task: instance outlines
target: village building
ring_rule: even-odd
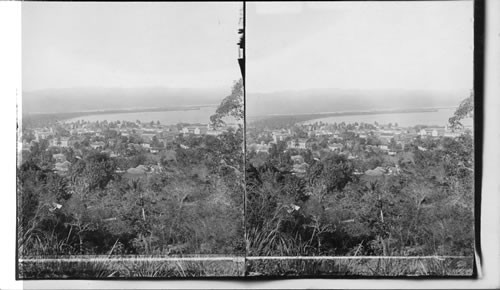
[[[188,135],[192,134],[194,135],[198,135],[207,134],[205,133],[209,130],[206,127],[202,126],[185,126],[181,131],[184,135]]]
[[[255,148],[256,153],[268,153],[270,148],[270,145],[266,144],[263,143],[265,142],[261,142],[261,144],[254,144],[256,145]]]
[[[30,152],[31,150],[31,143],[23,142],[22,141],[21,147],[21,151],[26,151]]]
[[[55,159],[56,163],[60,163],[66,161],[66,156],[64,154],[60,153],[56,154],[53,154],[53,159]]]
[[[102,141],[96,141],[98,142],[94,142],[90,144],[90,148],[91,147],[94,149],[103,149],[105,147],[105,143]]]
[[[294,164],[292,170],[292,174],[302,178],[306,176],[307,170],[309,166],[307,163],[302,163],[300,164]]]
[[[380,145],[377,147],[381,150],[386,151],[390,150],[388,149],[390,148],[386,145]]]
[[[50,141],[50,146],[57,147],[65,148],[69,147],[69,138],[67,137],[59,137],[57,138],[52,138]]]
[[[449,132],[445,132],[443,135],[443,137],[456,138],[460,136],[462,134],[458,132],[453,132],[447,131]]]
[[[385,174],[386,173],[386,169],[383,169],[385,168],[379,166],[374,169],[365,171],[365,175],[372,176],[381,176]]]
[[[63,161],[65,162],[59,162],[55,163],[55,166],[54,171],[58,174],[63,175],[67,173],[68,172],[71,165],[72,164],[68,161]]]
[[[52,131],[46,130],[35,130],[34,135],[35,135],[35,139],[38,143],[39,142],[43,139],[47,139],[53,135]]]
[[[301,139],[297,139],[289,141],[287,145],[288,147],[288,149],[296,149],[303,150],[307,149],[307,145],[308,141],[307,139],[299,138]]]
[[[340,152],[343,148],[344,146],[342,144],[338,143],[334,143],[329,145],[328,144],[328,149],[335,152]]]
[[[150,150],[151,153],[155,154],[159,153],[162,149],[163,148],[157,147],[151,147]]]
[[[207,130],[206,134],[209,135],[214,136],[218,136],[224,133],[223,132],[222,130],[214,129],[207,129]]]
[[[290,157],[293,163],[292,171],[292,175],[293,174],[299,177],[305,177],[305,175],[309,166],[304,160],[304,157],[300,155],[294,155]]]
[[[276,144],[279,142],[277,141],[285,141],[285,140],[288,136],[288,134],[280,131],[273,131],[272,134],[273,141],[272,142]]]
[[[436,127],[432,128],[424,128],[419,131],[419,135],[422,137],[430,136],[432,137],[436,137],[443,136],[445,132],[445,128],[441,127]]]
[[[315,133],[316,136],[321,136],[319,137],[326,136],[332,136],[333,134],[334,133],[330,131],[325,129],[319,129],[321,130],[316,130]]]
[[[394,134],[391,132],[383,132],[381,133],[380,133],[378,137],[381,141],[385,143],[389,143],[391,140],[392,139],[394,138]]]
[[[423,147],[419,146],[417,146],[417,149],[421,151],[427,151],[427,149]]]
[[[153,136],[154,137],[158,134],[155,132],[145,132],[140,135],[143,140],[147,142],[149,142],[153,140]]]
[[[293,155],[292,157],[291,155],[291,160],[292,160],[294,164],[300,164],[304,163],[304,159],[303,156],[299,155]]]
[[[130,168],[126,171],[128,174],[135,175],[140,175],[145,174],[148,170],[148,168],[144,165],[138,165],[138,166],[134,168]]]

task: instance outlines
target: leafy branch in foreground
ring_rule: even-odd
[[[461,122],[462,119],[467,118],[473,117],[474,111],[474,94],[472,93],[471,92],[470,96],[462,101],[452,117],[449,118],[449,123],[451,127],[451,128],[455,129],[462,128],[463,124]]]
[[[211,122],[215,127],[221,126],[225,124],[223,118],[228,117],[232,117],[238,122],[244,120],[243,91],[243,81],[244,80],[240,79],[234,82],[231,94],[223,99],[221,103],[217,109],[215,114],[210,117]]]

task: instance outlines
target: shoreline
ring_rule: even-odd
[[[174,107],[155,107],[137,108],[115,109],[98,110],[84,111],[62,112],[39,112],[23,113],[24,116],[27,117],[47,115],[86,115],[84,116],[107,114],[135,113],[146,112],[171,111],[182,111],[199,110],[205,107],[213,107],[218,105],[216,104],[208,104],[204,105],[194,105]]]
[[[390,109],[382,110],[360,111],[350,111],[348,112],[344,111],[340,112],[322,113],[295,114],[281,115],[253,116],[247,119],[247,124],[251,127],[265,127],[280,128],[289,126],[295,124],[304,124],[311,123],[315,121],[320,121],[321,119],[334,117],[353,116],[362,116],[379,115],[394,114],[417,113],[430,113],[437,112],[444,107],[438,107],[430,108],[426,108],[406,109]],[[452,109],[451,107],[446,109]]]
[[[284,118],[291,117],[303,119],[309,119],[305,121],[324,118],[340,116],[372,115],[387,114],[410,113],[417,113],[436,112],[444,107],[437,107],[435,108],[428,108],[406,109],[395,109],[381,110],[359,111],[348,111],[332,112],[310,113],[288,114],[277,114],[269,115],[251,116],[252,122],[257,122],[259,121],[277,118]]]
[[[131,114],[135,113],[156,112],[186,111],[193,111],[200,110],[207,107],[216,107],[216,104],[212,105],[192,105],[188,106],[168,107],[141,108],[127,109],[113,109],[109,110],[89,111],[70,112],[48,113],[22,113],[18,115],[18,119],[24,122],[29,122],[27,123],[36,122],[65,122],[69,120],[91,116],[105,115],[110,114]]]

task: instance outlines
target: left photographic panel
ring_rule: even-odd
[[[22,6],[22,96],[18,100],[17,227],[17,279],[67,279],[234,277],[244,274],[244,109],[242,71],[239,66],[242,55],[243,2],[219,3],[140,2],[108,3],[88,2],[48,3],[24,2]]]

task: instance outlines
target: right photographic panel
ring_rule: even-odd
[[[246,4],[246,185],[245,228],[247,252],[246,275],[250,277],[413,276],[473,276],[475,234],[474,207],[474,134],[473,130],[474,100],[474,1],[431,1],[385,2],[356,1],[352,2],[250,2]]]

